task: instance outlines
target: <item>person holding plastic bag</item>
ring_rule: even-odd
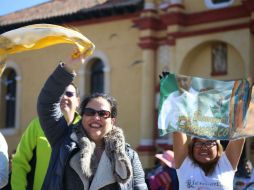
[[[176,128],[181,124],[176,122],[176,127],[173,133],[173,148],[175,161],[175,165],[179,181],[179,189],[182,190],[190,189],[191,190],[210,190],[214,189],[219,190],[233,190],[233,181],[234,177],[244,145],[245,139],[244,137],[234,140],[230,140],[225,150],[224,150],[219,140],[213,140],[217,137],[210,136],[206,137],[205,135],[196,133],[197,134],[191,134],[193,125],[191,118],[188,114],[193,114],[193,110],[189,109],[187,115],[185,112],[185,118],[189,118],[189,125],[185,124],[188,126],[188,132],[192,138],[187,138],[186,131]],[[210,120],[199,122],[202,124],[209,121],[209,122],[213,123],[218,120]],[[199,98],[196,93],[195,97]],[[187,100],[186,107],[189,103]],[[201,105],[205,106],[205,102]],[[205,132],[203,128],[201,132]],[[208,118],[212,118],[210,115],[207,119]],[[227,105],[223,105],[224,107]],[[182,108],[184,109],[184,105]],[[160,120],[163,122],[164,120]]]

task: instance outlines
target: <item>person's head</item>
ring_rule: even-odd
[[[96,93],[89,96],[87,97],[82,101],[80,110],[81,108],[82,123],[83,127],[85,130],[90,139],[94,141],[97,144],[101,144],[105,135],[112,130],[113,125],[114,125],[117,114],[117,103],[115,99],[111,96],[107,94],[101,93]]]
[[[189,146],[189,151],[188,149],[189,156],[193,161],[195,163],[199,165],[201,165],[217,163],[218,160],[222,154],[223,150],[223,148],[219,141],[217,140],[209,140],[197,138],[193,138],[190,143]]]
[[[178,83],[179,89],[180,91],[187,90],[187,92],[190,88],[191,82],[191,77],[187,76],[179,75],[177,75],[176,79]]]
[[[164,154],[157,154],[154,156],[160,160],[162,165],[166,165],[171,168],[174,168],[175,166],[174,156],[174,152],[170,150],[167,150],[162,153]]]
[[[78,89],[74,83],[72,83],[66,87],[65,91],[60,100],[60,106],[61,110],[64,115],[73,114],[74,114],[78,107],[79,107],[80,101],[79,93]]]
[[[244,168],[245,174],[247,177],[251,177],[252,170],[253,168],[252,164],[250,160],[245,159],[244,162]]]
[[[251,161],[245,158],[242,158],[239,163],[237,169],[236,175],[237,177],[246,178],[251,178],[253,167]],[[237,184],[240,185],[241,185],[241,183]]]

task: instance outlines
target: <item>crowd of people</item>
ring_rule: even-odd
[[[118,112],[116,100],[112,96],[102,93],[96,93],[89,96],[85,97],[80,106],[80,113],[77,112],[80,102],[79,92],[73,82],[75,75],[75,65],[80,64],[80,60],[70,59],[69,62],[59,64],[55,70],[48,78],[39,95],[37,105],[38,117],[33,119],[22,136],[12,161],[12,170],[10,180],[10,189],[89,189],[93,190],[98,189],[137,189],[144,190],[148,189],[145,179],[145,175],[137,153],[125,140],[123,130],[115,124]],[[7,143],[1,137],[1,149],[3,153],[3,160],[1,157],[1,166],[5,167],[0,176],[1,187],[4,187],[8,182],[9,172],[7,148]]]
[[[75,70],[79,67],[81,60],[76,58],[64,63],[60,63],[46,81],[39,94],[37,105],[38,116],[32,120],[23,134],[10,164],[9,161],[7,143],[0,132],[0,188],[13,189],[33,189],[60,190],[64,189],[109,190],[144,190],[148,189],[155,190],[203,190],[215,189],[228,190],[233,189],[239,184],[239,180],[234,178],[246,139],[230,140],[224,151],[219,140],[210,140],[193,137],[189,137],[183,132],[173,132],[173,150],[167,150],[155,156],[158,164],[155,168],[145,175],[137,152],[126,142],[123,131],[116,123],[118,112],[116,100],[110,95],[102,93],[95,93],[84,98],[81,103],[78,90],[73,81],[76,76]],[[248,161],[246,165],[245,187],[252,182],[252,167]]]

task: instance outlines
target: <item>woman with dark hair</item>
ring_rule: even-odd
[[[137,153],[126,143],[122,129],[116,126],[117,106],[115,99],[108,95],[104,94],[94,94],[85,98],[81,104],[81,121],[76,125],[68,126],[64,119],[58,117],[57,109],[52,109],[58,102],[61,95],[64,91],[65,87],[69,85],[75,78],[75,68],[80,67],[80,60],[72,60],[64,64],[60,64],[47,80],[39,95],[37,108],[41,125],[48,140],[52,148],[52,153],[50,162],[46,177],[43,185],[43,189],[52,190],[72,189],[95,190],[129,190],[133,189],[138,190],[146,190],[147,188],[144,177],[144,173]]]
[[[175,133],[173,131],[173,146],[175,165],[179,182],[179,189],[182,190],[233,190],[233,180],[245,142],[245,138],[234,140],[230,140],[224,152],[219,140],[212,140],[193,137],[188,138],[186,134],[181,131],[180,126]],[[207,83],[205,87],[201,82],[197,87],[199,87],[199,91],[203,91],[209,89],[214,86],[214,83]],[[209,106],[209,101],[213,94],[211,96],[206,98],[202,103],[204,107]],[[173,111],[167,111],[168,120],[162,120],[162,122],[172,120]],[[162,75],[158,76],[162,79],[168,75],[168,72],[162,72]],[[191,103],[185,98],[186,104],[182,107],[185,111],[187,106]],[[178,127],[180,125],[179,114],[177,116],[177,121],[174,125]],[[181,114],[185,116],[193,115],[193,109],[188,110],[192,114]],[[187,119],[186,126],[191,128],[193,125],[189,124]],[[226,87],[226,84],[221,83],[219,84],[225,86],[226,91],[230,85]],[[168,103],[166,108],[172,107],[173,104]],[[216,124],[217,121],[212,120],[211,125]],[[193,84],[199,84],[198,81],[194,81],[192,80]],[[208,130],[204,127],[201,127],[200,130]],[[196,107],[200,108],[200,104]],[[223,120],[223,116],[219,117]],[[198,113],[201,110],[197,109]],[[169,125],[167,122],[165,126]],[[189,106],[193,108],[195,106]],[[204,111],[203,107],[202,111]]]
[[[176,168],[179,181],[179,186],[180,190],[190,189],[193,190],[200,190],[204,189],[208,190],[212,189],[215,190],[233,190],[233,182],[234,176],[243,148],[245,140],[244,138],[236,140],[230,140],[224,152],[219,140],[210,140],[197,138],[193,138],[189,141],[186,134],[179,132],[174,132],[173,137],[173,142],[175,161]]]

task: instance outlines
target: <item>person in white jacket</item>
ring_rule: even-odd
[[[3,188],[6,184],[7,186],[9,174],[9,165],[8,150],[8,146],[6,141],[4,137],[1,133],[0,131],[0,188]]]

